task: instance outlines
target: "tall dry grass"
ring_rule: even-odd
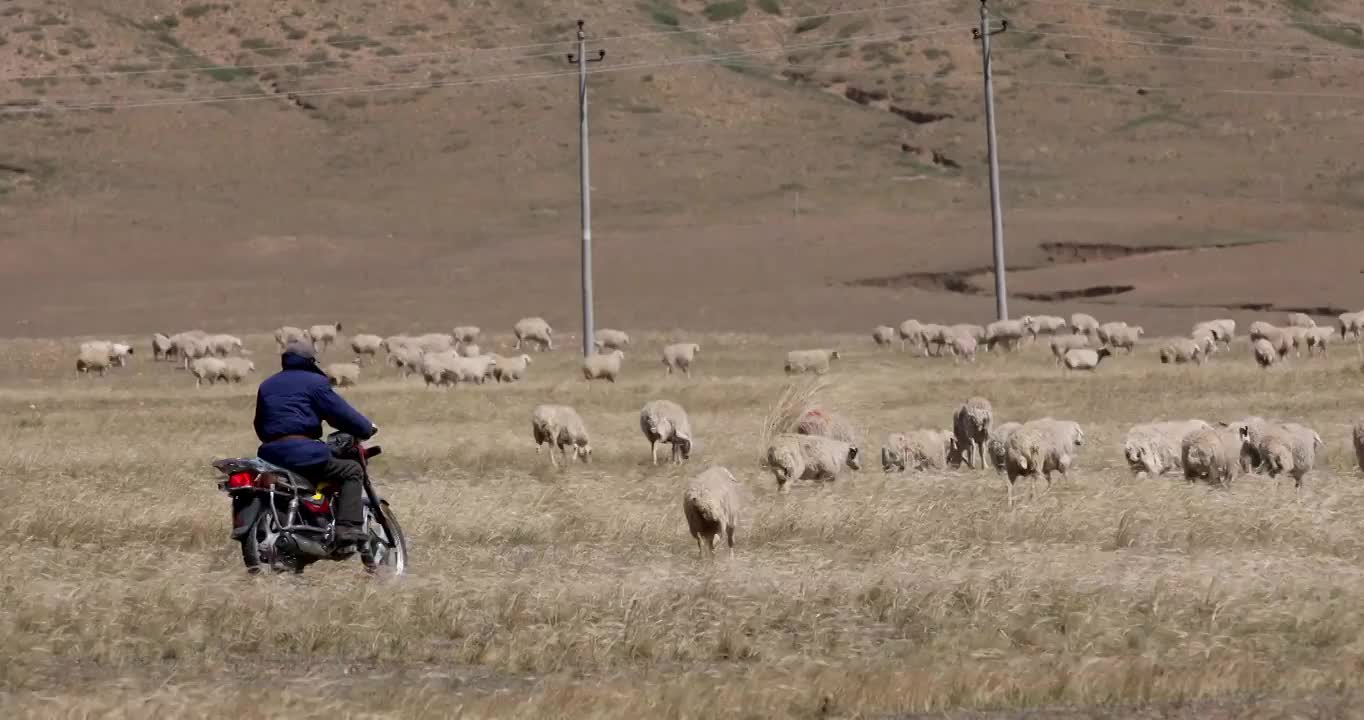
[[[1063,376],[1040,346],[959,365],[872,350],[867,339],[822,379],[787,378],[780,369],[785,350],[813,339],[707,335],[694,379],[668,378],[651,354],[672,337],[639,337],[617,385],[584,383],[569,352],[537,356],[527,383],[433,391],[385,372],[343,392],[383,428],[375,472],[412,542],[412,575],[393,583],[369,582],[357,565],[317,565],[301,577],[247,578],[228,538],[228,513],[208,462],[252,451],[252,385],[195,390],[185,373],[143,359],[102,381],[75,377],[68,361],[74,341],[0,343],[0,655],[0,705],[10,717],[170,716],[303,717],[352,712],[392,717],[702,717],[725,711],[742,717],[859,717],[948,710],[1016,710],[1049,706],[1259,707],[1245,697],[1270,695],[1284,708],[1345,707],[1364,676],[1364,494],[1349,445],[1349,423],[1364,403],[1352,351],[1263,373],[1241,347],[1202,368],[1161,367],[1150,348],[1107,361],[1096,375]],[[889,476],[867,470],[834,487],[799,487],[783,498],[759,463],[764,438],[814,404],[845,414],[876,447],[885,431],[949,425],[955,407],[975,393],[991,399],[999,421],[1048,415],[1081,421],[1088,440],[1070,482],[1010,513],[998,475],[974,471]],[[1127,425],[1159,418],[1229,419],[1249,414],[1304,420],[1329,446],[1300,497],[1257,477],[1219,492],[1171,478],[1132,480],[1117,444]],[[753,498],[732,560],[699,561],[679,505],[684,479],[713,462],[731,468]],[[528,414],[539,401],[577,406],[593,434],[594,462],[557,471],[533,451]],[[674,398],[688,409],[700,442],[690,465],[653,467],[636,419],[640,405],[657,396]],[[251,338],[262,376],[274,358],[271,340]]]

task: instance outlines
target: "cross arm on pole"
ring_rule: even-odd
[[[1007,20],[1001,20],[999,28],[991,30],[990,35],[993,36],[1005,32],[1008,28],[1009,24]],[[972,37],[977,40],[981,39],[981,30],[978,28],[972,28]]]
[[[589,63],[596,62],[600,62],[604,60],[606,53],[606,49],[599,49],[596,57],[587,57],[585,61]],[[578,31],[577,36],[580,44],[585,41],[584,20],[577,20]],[[567,53],[567,59],[569,64],[579,64],[580,59],[577,53]]]

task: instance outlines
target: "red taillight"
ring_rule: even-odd
[[[230,489],[238,489],[252,486],[255,479],[255,474],[248,472],[240,472],[229,475],[226,486]]]

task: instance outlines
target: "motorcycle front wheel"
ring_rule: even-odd
[[[363,562],[367,570],[372,573],[396,576],[405,575],[408,553],[405,536],[392,509],[384,501],[381,514],[370,510],[369,537],[361,552]]]

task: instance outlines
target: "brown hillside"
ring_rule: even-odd
[[[857,329],[912,314],[953,320],[990,317],[990,259],[979,53],[969,34],[979,8],[972,0],[833,4],[764,0],[592,3],[436,1],[130,2],[7,0],[0,2],[0,133],[0,236],[0,333],[28,336],[179,328],[207,324],[245,330],[332,317],[377,328],[441,326],[466,317],[495,328],[536,312],[570,332],[577,330],[577,82],[566,60],[579,12],[607,57],[592,80],[593,174],[599,322],[634,327]],[[1364,39],[1342,0],[1161,2],[1148,11],[1122,11],[1105,2],[993,2],[1011,29],[995,37],[999,134],[1014,311],[1086,309],[1145,322],[1152,333],[1176,329],[1214,307],[1332,309],[1361,307],[1359,229],[1364,212]]]

